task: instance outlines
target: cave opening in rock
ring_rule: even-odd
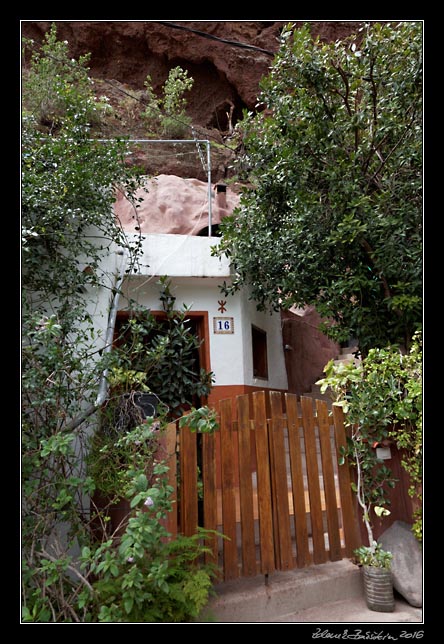
[[[217,105],[210,120],[207,124],[208,127],[215,128],[224,133],[231,134],[236,124],[242,117],[242,113],[245,106],[238,96],[236,102],[230,99],[226,99]]]

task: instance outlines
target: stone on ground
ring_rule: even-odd
[[[409,604],[415,607],[422,607],[422,549],[414,535],[409,524],[402,521],[395,521],[389,528],[382,533],[378,540],[384,550],[391,552],[393,556],[392,563],[392,572],[394,588],[404,597]]]

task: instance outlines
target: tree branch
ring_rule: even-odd
[[[98,409],[95,404],[90,404],[84,411],[84,412],[67,424],[64,430],[65,432],[69,432],[74,430],[80,425],[90,416]]]
[[[351,119],[353,117],[353,113],[350,106],[349,102],[350,92],[349,82],[346,71],[341,68],[339,64],[336,65],[332,63],[333,68],[338,72],[342,79],[344,84],[345,90],[345,96],[341,94],[338,90],[336,90],[338,94],[342,97],[348,114]],[[353,125],[354,135],[354,142],[355,152],[357,151],[359,143],[359,129],[357,125]],[[356,101],[358,101],[358,96],[356,96]],[[357,110],[357,104],[356,109],[355,114]]]
[[[375,182],[377,176],[380,172],[389,159],[400,145],[405,138],[412,127],[414,120],[415,116],[415,112],[414,110],[410,121],[407,125],[404,131],[396,143],[389,152],[386,157],[382,160],[380,164],[376,170],[373,174],[369,181],[369,183]]]
[[[374,256],[374,251],[368,241],[363,237],[361,237],[360,240],[361,245],[363,246],[369,258],[374,266],[376,267]],[[379,276],[383,285],[385,297],[390,299],[391,295],[390,288],[386,279],[382,271],[379,271]]]
[[[368,536],[369,542],[369,546],[373,547],[374,538],[370,522],[369,521],[369,513],[370,509],[365,502],[365,496],[364,485],[361,470],[361,463],[357,448],[355,444],[354,451],[356,462],[358,480],[357,483],[357,496],[358,502],[362,509],[364,514],[363,516]]]
[[[76,575],[87,587],[91,593],[94,593],[94,589],[88,581],[75,567],[68,564],[66,568]],[[58,561],[57,559],[45,551],[36,554],[42,557],[46,558],[55,563]]]
[[[372,100],[373,122],[373,127],[372,140],[375,140],[373,135],[376,131],[377,123],[377,88],[373,73],[375,61],[373,58],[370,64],[370,80],[372,87]]]
[[[370,64],[370,77],[363,79],[370,81],[372,88],[371,94],[372,100],[372,104],[373,120],[371,126],[371,139],[368,156],[366,160],[363,165],[363,173],[365,174],[368,168],[373,152],[377,155],[381,162],[383,161],[382,157],[378,150],[375,146],[375,142],[377,127],[377,88],[373,73],[375,61],[373,58]]]
[[[338,72],[342,79],[344,83],[345,91],[345,95],[341,94],[338,89],[336,91],[343,99],[347,112],[350,117],[353,115],[349,104],[349,83],[346,72],[341,68],[339,64],[332,63],[333,68]]]
[[[59,613],[58,614],[59,618],[66,614],[67,612],[71,614],[75,622],[80,623],[80,619],[72,607],[65,599],[63,593],[61,595],[53,588],[49,587],[47,590],[50,595],[56,600],[58,604],[61,604]],[[53,609],[53,621],[57,622],[59,621]]]

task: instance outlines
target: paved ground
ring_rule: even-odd
[[[391,613],[382,613],[369,610],[366,605],[364,598],[357,598],[334,602],[332,602],[298,612],[293,613],[276,619],[274,623],[286,622],[329,623],[342,623],[346,624],[365,623],[386,623],[390,622],[401,623],[422,623],[422,609],[410,606],[400,595],[396,600],[395,605],[395,611]]]
[[[369,610],[365,602],[362,575],[362,571],[348,560],[343,560],[301,569],[274,573],[267,578],[261,575],[251,578],[243,578],[219,584],[215,587],[216,596],[212,598],[202,620],[223,623],[289,623],[294,622],[314,624],[349,624],[382,623],[419,624],[423,623],[423,612],[421,608],[412,607],[395,591],[395,610],[389,614]]]

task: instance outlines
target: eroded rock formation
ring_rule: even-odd
[[[243,108],[254,110],[256,106],[260,80],[268,71],[274,55],[279,46],[279,35],[287,21],[191,21],[187,22],[131,21],[56,21],[58,38],[68,41],[73,56],[91,53],[90,68],[92,77],[117,81],[142,91],[147,74],[151,75],[154,89],[158,91],[167,78],[169,70],[178,65],[187,70],[194,80],[194,86],[187,96],[189,114],[195,124],[225,132],[229,129],[229,115],[232,108],[231,120],[233,125],[241,117]],[[310,23],[313,35],[326,40],[335,40],[356,31],[359,23],[348,21],[319,21]],[[39,41],[50,27],[50,22],[23,21],[22,26],[23,35]],[[201,35],[203,33],[217,39],[210,39]],[[301,22],[295,21],[297,27]]]
[[[147,180],[144,189],[140,189],[136,194],[136,198],[143,198],[137,208],[125,198],[123,194],[118,194],[115,209],[116,215],[119,219],[124,230],[131,232],[182,234],[191,235],[208,234],[209,216],[209,192],[207,183],[196,179],[186,179],[171,175],[161,175]],[[232,213],[234,207],[238,204],[239,198],[231,189],[223,184],[211,185],[211,204],[212,234],[216,232],[218,225],[223,217]]]

